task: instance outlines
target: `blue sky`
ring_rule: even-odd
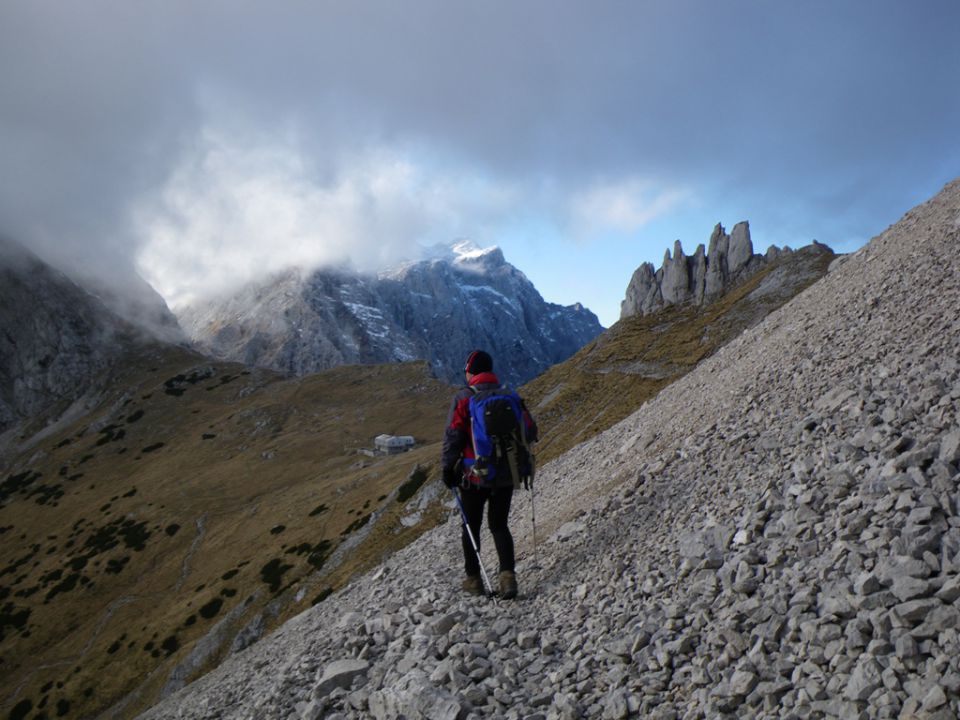
[[[497,244],[553,303],[582,302],[611,325],[633,270],[647,260],[657,266],[677,238],[690,254],[715,226],[749,219],[756,250],[819,240],[842,252],[855,249],[960,174],[960,43],[960,4],[953,0],[812,0],[530,1],[276,2],[209,0],[202,2],[4,0],[0,13],[0,230],[64,266],[110,275],[137,269],[176,307],[284,267],[349,261],[370,271],[412,256],[424,245],[467,237],[484,246]]]

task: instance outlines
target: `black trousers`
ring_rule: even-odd
[[[514,545],[513,539],[508,527],[508,520],[513,492],[513,486],[503,488],[487,489],[464,489],[460,494],[468,524],[479,549],[480,545],[480,532],[483,515],[484,504],[488,504],[488,526],[493,537],[499,560],[499,571],[514,571],[515,564]],[[467,575],[475,576],[480,575],[480,565],[465,528],[462,529],[462,544],[464,555],[464,567]]]

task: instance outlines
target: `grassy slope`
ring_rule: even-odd
[[[177,352],[117,382],[127,391],[90,416],[45,441],[13,465],[0,491],[0,626],[0,676],[6,713],[32,707],[24,716],[75,717],[95,715],[137,690],[117,714],[126,716],[152,703],[176,666],[221,622],[222,642],[184,673],[190,678],[218,661],[237,631],[267,607],[266,627],[273,627],[376,561],[384,552],[414,538],[439,514],[437,509],[413,529],[398,524],[405,510],[395,496],[418,462],[427,467],[436,459],[450,389],[429,377],[426,364],[340,368],[298,380],[233,365],[204,362]],[[424,446],[392,458],[365,458],[354,451],[382,432],[414,435]],[[340,541],[370,532],[343,565],[330,569],[322,567]],[[379,521],[364,520],[379,509]]]

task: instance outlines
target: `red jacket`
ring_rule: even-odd
[[[474,455],[469,408],[470,399],[476,391],[481,391],[502,387],[494,372],[484,372],[473,376],[466,387],[457,392],[452,401],[446,424],[441,461],[442,469],[453,469],[461,458],[473,459]],[[528,442],[536,442],[538,435],[537,427],[531,415],[524,406],[524,424]]]

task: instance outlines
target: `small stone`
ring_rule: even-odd
[[[622,720],[628,717],[629,710],[626,693],[622,690],[616,690],[607,695],[603,702],[603,712],[602,716],[603,720]]]
[[[558,720],[580,720],[583,716],[583,708],[577,700],[576,696],[568,693],[556,696],[553,701],[552,710]]]
[[[913,557],[905,556],[896,556],[878,563],[877,570],[878,576],[887,584],[891,584],[898,578],[903,576],[925,579],[929,577],[931,573],[929,566],[921,560]],[[912,499],[908,502],[913,503]]]
[[[445,684],[450,677],[453,666],[451,660],[448,658],[439,663],[430,675],[429,677],[431,682],[435,684]]]
[[[919,653],[918,645],[915,639],[909,634],[904,634],[899,637],[895,644],[896,655],[902,660],[906,660],[916,657]]]
[[[752,692],[759,682],[759,678],[755,673],[744,670],[737,670],[730,679],[730,690],[731,694],[736,695],[745,696]]]
[[[910,632],[915,638],[937,638],[942,631],[954,629],[960,624],[960,612],[954,606],[940,605],[935,607],[924,618],[922,623]]]
[[[550,542],[564,542],[569,540],[576,535],[585,531],[587,527],[583,522],[571,521],[562,525],[550,538]]]
[[[888,667],[883,671],[881,676],[884,687],[889,690],[895,692],[901,690],[901,684],[896,672],[892,668]]]
[[[947,703],[948,699],[943,689],[940,685],[933,685],[924,696],[921,702],[921,707],[928,712],[941,707]]]
[[[364,617],[361,613],[354,611],[343,613],[337,625],[341,628],[349,628],[353,629],[362,627],[364,623]]]
[[[931,588],[929,581],[912,577],[906,576],[896,578],[893,583],[891,591],[896,598],[902,602],[928,596]]]
[[[942,604],[938,599],[932,598],[924,599],[912,600],[896,605],[894,609],[898,616],[908,622],[918,622],[923,620],[928,613]]]
[[[933,516],[933,509],[930,507],[917,507],[910,511],[907,520],[907,525],[916,525],[929,523]]]
[[[936,594],[936,597],[945,603],[952,603],[960,598],[960,576],[955,575],[948,578]]]
[[[442,616],[428,625],[428,628],[431,634],[436,635],[445,635],[449,633],[452,628],[456,625],[460,618],[457,613],[453,613]]]
[[[854,583],[854,590],[857,595],[868,595],[879,591],[882,586],[880,580],[877,575],[871,572],[860,573]]]
[[[527,650],[535,648],[539,643],[539,634],[536,632],[528,631],[524,631],[517,634],[517,643],[521,649]]]
[[[357,676],[365,674],[370,666],[365,660],[346,659],[332,662],[325,667],[318,683],[314,688],[315,696],[324,697],[336,688],[349,689],[353,681]]]
[[[635,635],[631,649],[631,654],[634,654],[647,647],[651,641],[652,635],[645,630],[641,630]]]
[[[612,655],[624,658],[630,658],[632,642],[625,638],[621,638],[611,641],[605,645],[605,649]]]
[[[822,615],[832,615],[842,618],[848,618],[856,615],[849,600],[845,596],[839,595],[828,595],[820,598],[820,610]]]
[[[317,720],[323,716],[324,710],[323,703],[314,700],[309,702],[299,702],[294,705],[296,716],[299,720]]]
[[[960,461],[960,431],[953,431],[943,436],[939,449],[939,458],[942,462],[949,463],[955,463]]]
[[[530,698],[529,703],[532,707],[542,707],[550,704],[554,696],[553,691],[547,691],[534,696]]]
[[[941,678],[941,683],[946,691],[953,695],[960,693],[960,675],[956,672],[953,671],[949,672]]]
[[[347,700],[348,704],[354,709],[358,711],[363,711],[367,709],[370,695],[370,692],[362,689],[348,695]]]
[[[706,669],[699,667],[693,667],[690,673],[690,683],[699,686],[705,686],[712,683],[712,679],[709,673]]]
[[[485,704],[488,697],[488,693],[484,686],[479,684],[474,684],[463,693],[463,697],[474,706],[479,706]]]
[[[874,659],[870,658],[865,661],[858,663],[850,677],[844,692],[846,698],[853,701],[866,701],[875,690],[882,686],[882,669]]]

